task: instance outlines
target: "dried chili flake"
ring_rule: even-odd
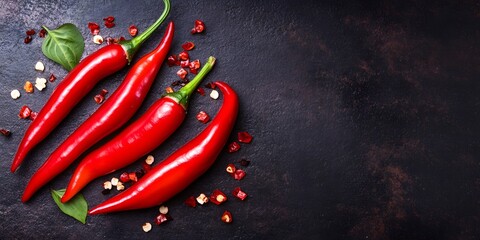
[[[168,93],[173,93],[174,91],[172,87],[168,86],[167,88],[166,86],[165,92]]]
[[[233,191],[232,194],[239,199],[243,201],[244,200],[245,200],[248,195],[243,191],[242,191],[240,187],[236,187]]]
[[[104,23],[105,27],[110,28],[112,28],[116,25],[114,24],[116,23],[112,22],[105,21]]]
[[[185,79],[185,78],[188,73],[185,69],[181,68],[181,69],[177,71],[177,77],[178,75],[181,79]]]
[[[247,143],[247,144],[251,142],[253,138],[248,132],[244,131],[242,132],[238,132],[238,141],[242,143]]]
[[[201,122],[205,124],[206,123],[210,120],[210,119],[209,115],[205,112],[204,111],[200,111],[196,116],[196,119]]]
[[[200,95],[205,96],[205,91],[202,87],[198,87],[200,88],[196,88],[198,89],[196,90]]]
[[[188,41],[186,42],[183,44],[182,43],[182,48],[186,51],[188,51],[192,50],[195,46],[193,42]]]
[[[93,22],[88,22],[88,24],[87,24],[90,31],[92,35],[98,35],[100,31],[100,27],[97,23]]]
[[[30,29],[26,31],[26,35],[31,36],[35,35],[36,31],[34,29]]]
[[[226,170],[227,172],[231,174],[235,173],[236,169],[235,165],[230,163],[230,164],[227,165]]]
[[[132,37],[135,37],[138,33],[138,29],[135,25],[131,25],[130,27],[129,25],[129,32]]]
[[[155,219],[154,221],[156,225],[159,225],[165,222],[167,222],[173,220],[173,219],[170,215],[166,214],[164,214],[160,213]]]
[[[114,22],[115,21],[115,17],[113,16],[107,16],[107,17],[102,19],[106,22]]]
[[[32,111],[30,114],[29,119],[33,121],[34,120],[35,120],[38,114],[37,112]]]
[[[203,32],[205,29],[205,25],[203,21],[196,19],[198,20],[195,20],[193,29],[191,30],[191,34],[194,34]]]
[[[169,67],[171,67],[177,65],[177,66],[180,65],[180,61],[178,59],[176,55],[172,55],[167,58],[167,63]]]
[[[228,211],[224,211],[224,212],[221,217],[221,220],[226,223],[231,223],[233,221],[232,214]]]
[[[103,102],[105,98],[105,97],[99,94],[98,94],[94,96],[94,99],[97,104],[99,104],[103,103]]]
[[[236,169],[234,174],[233,175],[234,179],[237,180],[241,180],[246,176],[246,172],[240,169]]]
[[[180,67],[185,68],[189,67],[190,66],[190,62],[187,58],[187,60],[180,61]]]
[[[10,136],[11,134],[11,132],[9,130],[2,128],[1,127],[0,132],[1,134],[5,136]]]
[[[32,41],[32,37],[29,35],[27,35],[24,39],[24,43],[27,44],[31,42]]]
[[[226,201],[227,201],[227,197],[225,193],[224,193],[218,189],[214,190],[210,197],[210,201],[217,205],[219,205]]]
[[[147,173],[151,170],[152,166],[145,162],[142,162],[142,168],[145,173]]]
[[[240,150],[240,146],[237,142],[233,142],[229,144],[228,147],[228,151],[229,153],[233,153],[238,151]]]
[[[26,119],[29,118],[32,112],[32,111],[28,106],[24,105],[21,109],[18,116],[22,119]]]
[[[189,55],[187,51],[182,51],[182,52],[178,54],[179,61],[180,60],[182,61],[189,60]]]
[[[53,82],[57,79],[55,75],[52,73],[49,78],[49,81],[52,82]]]
[[[121,182],[126,183],[130,181],[129,174],[130,173],[124,172],[120,175],[119,179]]]
[[[137,182],[138,180],[138,178],[136,172],[132,172],[128,174],[129,179],[134,182]]]
[[[46,30],[42,28],[39,32],[38,35],[40,38],[44,38],[46,36],[47,32]]]
[[[241,159],[239,162],[241,166],[245,166],[245,167],[249,165],[250,163],[250,161],[245,159]]]
[[[188,206],[193,208],[196,207],[196,201],[194,196],[191,196],[185,200],[184,203]]]
[[[23,88],[24,88],[24,90],[28,93],[32,93],[34,92],[34,88],[33,85],[30,81],[26,81]]]

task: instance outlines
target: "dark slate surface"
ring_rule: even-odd
[[[127,26],[137,24],[141,31],[158,17],[163,8],[161,1],[89,1],[3,0],[0,7],[0,126],[11,130],[13,134],[8,138],[1,136],[0,186],[0,239],[137,239],[141,238],[170,239],[478,239],[480,184],[479,170],[480,70],[480,7],[477,1],[451,1],[440,3],[422,3],[418,1],[261,1],[173,1],[169,19],[176,22],[176,33],[172,53],[179,53],[182,42],[190,40],[198,44],[191,56],[203,60],[212,54],[218,58],[218,64],[205,81],[224,80],[237,89],[241,102],[240,114],[234,131],[250,131],[256,139],[235,154],[222,153],[214,166],[194,184],[167,203],[174,221],[164,226],[155,226],[150,233],[143,233],[140,226],[158,213],[156,208],[90,217],[85,226],[61,213],[50,198],[49,188],[64,188],[74,168],[70,168],[43,189],[26,205],[18,200],[29,178],[56,146],[98,107],[91,98],[103,88],[112,91],[120,84],[128,68],[102,81],[52,134],[31,153],[17,173],[9,173],[12,157],[29,122],[16,116],[22,104],[39,110],[66,72],[42,55],[40,38],[35,37],[30,45],[23,44],[25,30],[45,25],[52,28],[68,21],[79,26],[86,41],[86,55],[99,48],[92,43],[86,24],[90,21],[102,22],[102,18],[111,15],[116,16],[116,28],[101,30],[104,36],[127,35]],[[179,131],[153,153],[158,161],[201,131],[203,126],[194,119],[196,112],[204,110],[214,115],[221,102],[197,95],[192,101],[189,115]],[[212,205],[191,209],[183,205],[183,200],[189,196],[219,188],[227,192],[239,185],[251,196],[243,203],[232,198],[220,207]],[[9,96],[12,89],[22,89],[24,81],[48,76],[51,71],[60,78],[44,90],[13,100]],[[176,69],[164,66],[147,99],[135,118],[157,99],[166,87],[176,79]],[[251,159],[251,165],[245,168],[248,176],[239,183],[223,172],[226,164],[242,158]],[[101,183],[117,173],[92,182],[83,192],[92,207],[108,197],[101,194]],[[165,29],[165,24],[144,46],[137,56],[145,54],[157,44]],[[196,18],[204,20],[207,26],[206,34],[193,36],[189,32]],[[234,224],[226,225],[218,219],[225,208],[233,212]],[[34,72],[34,64],[39,60],[46,64],[46,73]],[[137,169],[141,164],[135,163],[128,170]]]

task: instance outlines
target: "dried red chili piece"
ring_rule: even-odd
[[[132,172],[128,174],[130,180],[135,182],[139,181],[138,180],[136,172]]]
[[[1,134],[5,136],[10,136],[11,134],[11,132],[9,130],[2,128],[1,127],[0,132]]]
[[[236,169],[235,173],[233,175],[234,179],[237,180],[241,180],[246,176],[246,172],[240,169]]]
[[[203,32],[205,29],[205,25],[203,21],[197,19],[197,21],[196,19],[194,23],[194,27],[191,31],[191,34],[194,34]]]
[[[36,31],[34,29],[30,29],[26,31],[26,35],[31,36],[35,35]]]
[[[172,55],[167,58],[167,63],[169,67],[171,67],[177,65],[177,66],[180,65],[180,61],[178,59],[176,55]]]
[[[234,174],[236,170],[236,168],[234,164],[228,164],[226,168],[226,171],[231,174]]]
[[[33,111],[30,113],[29,119],[33,121],[34,119],[35,121],[36,116],[37,118],[38,113]]]
[[[21,109],[18,116],[22,119],[26,119],[29,118],[32,112],[32,111],[28,106],[24,105]]]
[[[188,73],[185,69],[181,68],[181,69],[177,71],[177,77],[178,75],[181,79],[185,79],[185,78]]]
[[[239,199],[242,200],[242,201],[246,199],[247,195],[244,191],[242,191],[240,187],[236,187],[233,191],[232,194]]]
[[[242,132],[238,132],[238,141],[242,143],[247,143],[247,144],[251,142],[253,138],[248,132],[244,131]]]
[[[130,181],[129,174],[127,172],[123,172],[120,176],[119,179],[122,183],[126,183]]]
[[[105,21],[104,24],[107,28],[112,28],[116,25],[114,24],[116,23],[112,22]]]
[[[188,60],[189,60],[189,55],[187,51],[182,51],[181,54],[180,52],[178,56],[179,60],[183,61]]]
[[[88,27],[90,30],[92,35],[98,35],[100,31],[100,27],[97,23],[93,22],[88,22]]]
[[[185,68],[189,67],[190,65],[190,61],[187,59],[188,60],[180,61],[180,67]]]
[[[188,51],[192,50],[195,46],[193,42],[188,41],[186,42],[183,44],[182,43],[182,48],[186,51]]]
[[[29,35],[27,35],[24,40],[24,43],[27,44],[31,42],[32,41],[32,37]]]
[[[165,92],[168,93],[173,93],[174,91],[172,87],[168,86],[167,88],[166,86]]]
[[[138,32],[138,28],[134,25],[131,25],[129,28],[129,32],[132,37],[135,37],[136,36]]]
[[[233,221],[232,214],[228,211],[224,211],[224,212],[221,217],[221,220],[226,223],[231,223]]]
[[[205,112],[204,111],[200,111],[197,115],[196,117],[198,121],[199,121],[205,124],[206,123],[210,120],[210,119],[209,115]]]
[[[189,67],[191,73],[193,74],[197,74],[199,69],[200,69],[201,65],[200,60],[198,59],[195,60],[190,62]]]
[[[250,161],[245,159],[241,159],[239,162],[241,166],[248,166],[250,163]]]
[[[49,81],[52,82],[53,82],[57,79],[55,75],[52,73],[49,78]]]
[[[114,22],[115,20],[116,19],[112,16],[107,16],[107,17],[102,19],[106,22]]]
[[[151,169],[153,167],[144,161],[142,163],[142,169],[143,169],[145,173],[148,173]]]
[[[227,201],[227,197],[225,193],[224,193],[218,189],[214,190],[210,197],[210,201],[217,205],[219,205],[226,201]]]
[[[167,222],[173,220],[173,219],[170,215],[166,214],[160,213],[155,219],[154,221],[156,225],[159,225],[165,222]]]
[[[202,87],[198,87],[196,91],[197,91],[200,95],[205,96],[205,91]]]
[[[240,146],[237,142],[233,142],[229,144],[228,147],[228,151],[229,153],[233,153],[238,151],[240,150]]]
[[[45,37],[47,33],[45,29],[42,28],[39,32],[38,35],[40,38],[44,38]]]
[[[98,94],[94,96],[94,99],[97,104],[100,104],[104,101],[105,97],[99,94]]]
[[[196,200],[194,196],[191,196],[185,200],[184,203],[188,206],[193,208],[196,207]]]

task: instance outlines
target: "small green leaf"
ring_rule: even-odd
[[[60,64],[69,71],[73,69],[79,62],[82,56],[84,49],[85,45],[84,40],[81,33],[75,25],[70,23],[66,23],[54,30],[50,30],[44,26],[42,27],[48,32],[42,45],[42,51],[46,57]]]
[[[62,212],[76,219],[84,224],[85,224],[88,209],[88,205],[85,199],[82,194],[78,194],[74,197],[68,202],[67,203],[63,203],[61,202],[61,198],[64,194],[65,193],[65,189],[55,190],[52,189],[52,196],[54,200]]]

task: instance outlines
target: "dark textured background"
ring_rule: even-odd
[[[255,140],[233,155],[222,153],[213,168],[190,187],[167,203],[174,221],[145,233],[140,229],[142,224],[153,219],[158,210],[152,209],[89,217],[85,226],[62,214],[51,200],[49,189],[65,187],[73,167],[42,189],[27,205],[18,200],[28,179],[58,144],[98,107],[91,98],[103,88],[113,91],[127,72],[127,68],[101,82],[54,132],[32,152],[15,175],[8,172],[12,157],[29,122],[15,116],[24,103],[38,111],[66,72],[43,56],[40,48],[42,40],[35,36],[31,44],[23,45],[24,31],[44,24],[52,28],[66,22],[77,24],[86,39],[86,55],[99,48],[92,43],[86,24],[90,21],[102,22],[101,18],[111,15],[116,17],[116,28],[100,30],[103,36],[127,35],[127,27],[133,23],[142,30],[156,19],[163,9],[161,1],[92,1],[2,0],[0,6],[0,125],[14,132],[10,138],[1,137],[0,164],[0,239],[49,239],[53,238],[116,239],[160,238],[165,239],[354,239],[479,239],[480,209],[479,142],[480,74],[480,4],[476,1],[444,1],[440,3],[413,1],[269,1],[173,1],[169,19],[176,22],[176,33],[172,53],[179,53],[182,42],[190,40],[198,44],[191,56],[203,60],[212,54],[218,58],[218,64],[205,81],[224,80],[237,89],[241,102],[240,114],[234,131],[250,131]],[[205,110],[214,115],[221,102],[196,95],[191,104],[190,113],[180,130],[153,153],[158,161],[199,132],[203,126],[194,119],[196,111]],[[243,203],[232,198],[220,207],[212,205],[191,209],[181,203],[186,197],[218,188],[228,192],[239,185],[251,196]],[[39,76],[47,77],[51,71],[60,77],[43,91],[24,95],[16,101],[10,98],[10,91]],[[176,69],[164,66],[159,74],[149,96],[136,117],[157,99],[167,86],[176,79]],[[253,162],[246,169],[247,177],[238,183],[223,172],[226,164],[246,157]],[[107,197],[100,194],[101,183],[117,173],[96,181],[82,191],[92,207]],[[160,39],[165,29],[163,25],[138,53],[137,58],[151,50]],[[204,20],[207,27],[206,34],[193,36],[188,33],[196,18]],[[233,212],[234,224],[224,225],[218,218],[225,208]],[[34,65],[38,59],[46,63],[46,73],[34,72]],[[139,162],[128,168],[138,169]]]

